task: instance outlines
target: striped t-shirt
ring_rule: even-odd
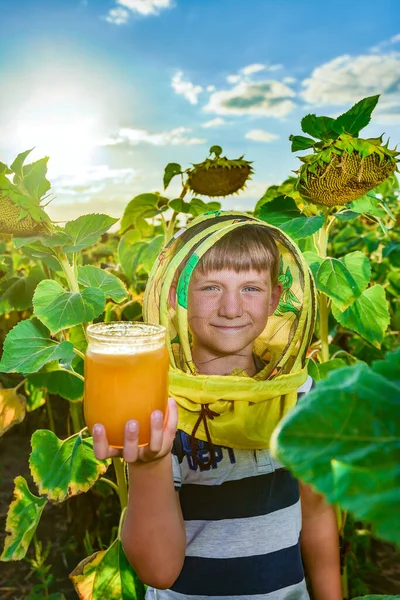
[[[309,596],[306,588],[300,550],[301,512],[298,483],[280,463],[271,457],[269,450],[238,450],[214,445],[215,458],[211,467],[199,467],[193,459],[190,435],[178,430],[173,450],[173,470],[175,487],[179,492],[186,533],[186,555],[183,568],[178,578],[169,590],[148,589],[145,600],[308,600]],[[206,442],[197,440],[198,462],[206,464],[209,458],[209,448]],[[309,378],[299,390],[299,395],[309,390],[313,381]]]

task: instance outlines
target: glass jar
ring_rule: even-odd
[[[165,330],[163,326],[137,322],[109,322],[89,325],[87,329],[88,346],[85,358],[85,377],[84,410],[85,420],[90,432],[96,423],[102,424],[105,428],[109,445],[119,448],[123,447],[125,425],[128,420],[135,419],[139,421],[139,445],[146,445],[150,440],[150,419],[152,411],[159,409],[165,415],[167,406],[169,357],[165,342]]]

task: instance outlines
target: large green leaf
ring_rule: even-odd
[[[83,381],[74,375],[60,370],[57,363],[51,365],[51,370],[42,371],[28,376],[28,381],[37,389],[45,389],[51,394],[58,395],[71,401],[75,401],[80,399],[83,397],[84,389],[84,385]]]
[[[23,186],[35,200],[39,201],[51,187],[50,182],[46,179],[47,167],[49,157],[45,157],[29,165],[23,166]]]
[[[335,127],[340,133],[344,131],[349,134],[357,137],[362,128],[367,126],[371,119],[371,115],[379,100],[379,95],[374,95],[376,96],[367,97],[358,102],[349,109],[348,111],[337,117]]]
[[[141,235],[139,231],[135,230],[128,230],[122,237],[118,246],[118,253],[119,261],[124,272],[131,279],[133,275],[133,265],[134,257],[139,248],[143,247],[144,242],[141,242]]]
[[[76,591],[82,600],[105,600],[144,600],[145,596],[145,587],[132,568],[124,553],[120,539],[117,538],[111,546],[105,551],[100,551],[85,559],[78,565],[70,575],[72,581]]]
[[[301,151],[313,147],[316,142],[313,138],[302,136],[296,136],[292,135],[288,137],[290,138],[289,139],[292,143],[291,147],[291,151],[294,152]]]
[[[368,257],[360,251],[356,251],[348,254],[343,257],[339,258],[339,260],[347,269],[350,273],[357,286],[357,298],[366,289],[371,278],[371,266]]]
[[[347,365],[346,361],[342,359],[338,358],[334,358],[323,363],[318,363],[311,359],[308,360],[308,374],[312,377],[315,382],[321,379],[326,379],[329,373],[332,371]]]
[[[51,339],[49,330],[37,319],[20,321],[8,334],[4,343],[4,349],[2,358],[0,362],[0,372],[19,372],[27,374],[37,372],[45,363],[55,360],[72,360],[74,353],[73,346],[69,341],[64,341],[60,343]]]
[[[281,423],[274,434],[272,447],[279,460],[293,471],[295,475],[325,495],[330,503],[336,503],[353,512],[357,518],[371,522],[375,533],[380,537],[400,544],[400,530],[398,526],[398,509],[400,502],[400,421],[398,417],[400,410],[400,349],[393,353],[389,353],[384,361],[374,362],[371,368],[363,362],[331,372],[326,380],[319,381],[314,390],[304,397]]]
[[[339,136],[334,127],[335,125],[335,119],[328,117],[324,116],[318,117],[314,114],[308,114],[302,119],[301,123],[301,127],[304,133],[306,133],[319,139],[328,141],[329,140],[335,139]]]
[[[284,232],[295,240],[297,240],[308,237],[317,231],[323,226],[324,221],[324,217],[321,213],[320,215],[313,216],[308,218],[304,216],[289,222],[283,224],[281,228]]]
[[[355,280],[345,265],[337,259],[328,257],[324,260],[318,270],[315,278],[317,289],[325,294],[332,299],[340,310],[345,310],[361,293]]]
[[[6,523],[6,531],[9,535],[5,539],[4,549],[0,559],[2,561],[11,561],[20,560],[25,557],[30,543],[38,525],[42,513],[47,501],[45,498],[40,498],[32,494],[29,489],[26,480],[21,476],[17,476],[14,481],[15,486],[14,491],[14,499],[9,508]]]
[[[143,269],[149,273],[162,248],[164,244],[164,236],[157,236],[149,243],[147,245],[141,256],[142,265]]]
[[[22,422],[25,417],[26,401],[24,396],[16,392],[15,388],[11,388],[3,389],[0,384],[0,437],[9,429],[14,425]]]
[[[66,244],[63,248],[64,252],[78,252],[95,244],[101,235],[108,231],[112,225],[119,220],[104,214],[88,214],[79,217],[75,220],[67,222],[65,226],[65,231],[71,239],[70,244]]]
[[[151,193],[145,193],[137,196],[132,199],[125,208],[125,210],[121,222],[121,230],[124,231],[130,227],[135,226],[138,218],[151,218],[159,214],[168,208],[168,206],[166,206],[159,208],[158,205],[160,198],[159,194]]]
[[[109,460],[100,461],[95,458],[93,451],[93,438],[83,438],[81,434],[76,434],[64,440],[60,440],[52,431],[44,430],[36,430],[31,438],[32,450],[29,462],[32,476],[41,494],[46,495],[49,500],[56,502],[61,502],[72,496],[88,491],[107,469],[110,462]]]
[[[338,309],[334,304],[332,307],[332,313],[335,319],[343,326],[358,333],[365,339],[375,346],[379,348],[384,338],[384,334],[390,322],[390,317],[384,288],[381,285],[377,284],[364,291],[360,297],[356,300],[343,312]]]
[[[315,278],[317,272],[324,259],[317,254],[316,252],[310,251],[306,251],[302,253],[308,265],[309,266],[314,277]]]
[[[117,303],[122,301],[127,298],[128,294],[124,285],[120,279],[114,275],[96,266],[87,265],[78,268],[78,283],[85,287],[90,287],[99,289],[103,291],[107,297],[109,297]]]
[[[381,201],[380,199],[368,194],[367,194],[351,202],[349,206],[350,206],[351,211],[361,214],[366,213],[379,217],[386,217],[386,212],[380,205]]]
[[[288,196],[279,196],[273,200],[262,205],[259,210],[259,218],[276,227],[280,228],[291,237],[296,240],[307,237],[320,229],[324,222],[324,215],[319,215],[308,218],[299,210],[294,199]]]
[[[25,310],[31,307],[34,290],[38,284],[45,276],[41,268],[38,266],[32,269],[28,275],[26,275],[15,277],[2,281],[0,285],[0,314],[7,313],[13,310]]]
[[[83,289],[82,292],[73,293],[65,290],[58,282],[51,280],[43,280],[37,287],[33,299],[34,313],[50,330],[54,334],[66,328],[91,321],[103,312],[105,305],[105,294],[102,290],[91,287]]]

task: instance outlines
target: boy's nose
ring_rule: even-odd
[[[228,318],[234,318],[242,316],[243,312],[242,302],[240,297],[236,294],[232,293],[225,293],[222,297],[219,306],[219,315]]]

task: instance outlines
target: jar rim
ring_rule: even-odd
[[[153,344],[164,339],[166,331],[165,327],[161,325],[134,321],[113,321],[111,322],[100,322],[89,325],[86,330],[89,338],[96,341],[117,344],[135,343],[142,344]]]

